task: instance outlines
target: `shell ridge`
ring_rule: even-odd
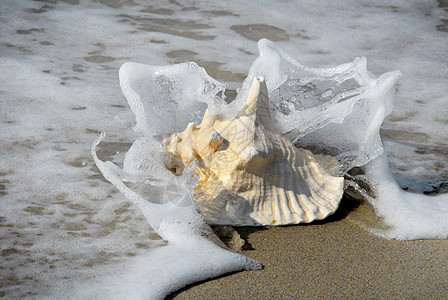
[[[291,163],[292,169],[292,173],[290,177],[293,185],[294,184],[300,183],[300,179],[298,175],[298,171],[296,167],[296,163],[297,151],[296,152],[295,147],[293,148],[286,148],[287,156],[287,160],[292,162]],[[290,199],[291,204],[290,204],[292,208],[295,213],[294,217],[294,223],[299,223],[303,220],[304,210],[301,206],[299,200],[295,191],[294,190],[293,196],[294,197]],[[299,188],[298,185],[297,188]]]
[[[295,194],[295,200],[298,207],[301,212],[301,217],[305,222],[306,211],[308,210],[308,206],[306,202],[303,201],[302,197],[304,197],[305,193],[305,189],[303,185],[303,177],[301,174],[297,165],[293,165],[294,174],[294,178],[296,183],[297,192]],[[290,154],[293,156],[295,161],[296,155],[297,157],[297,152],[295,151],[295,152]]]
[[[283,224],[285,220],[285,217],[287,217],[287,208],[288,198],[284,190],[278,189],[277,190],[278,181],[281,181],[282,179],[283,178],[276,177],[277,184],[273,186],[273,190],[275,190],[275,194],[279,195],[278,200],[279,201],[278,204],[280,208],[280,214],[279,218],[281,223]],[[283,164],[281,167],[284,168]]]
[[[320,175],[322,174],[316,172],[316,170],[309,168],[310,169],[307,168],[309,175],[311,186],[316,187],[313,189],[312,198],[318,206],[326,207],[328,209],[327,205],[331,203],[332,203],[333,200],[331,196],[331,194],[329,198],[326,194],[326,189],[322,188],[325,182],[320,182],[316,180],[317,178],[321,179],[324,177]],[[316,174],[319,176],[314,176],[312,175]],[[327,177],[328,180],[332,177]],[[329,209],[331,210],[331,205]]]
[[[305,222],[309,222],[309,220],[313,219],[311,215],[309,214],[313,212],[314,206],[310,201],[309,198],[311,195],[309,187],[305,187],[304,185],[306,176],[303,176],[303,168],[301,167],[297,168],[297,165],[296,167],[298,180],[295,181],[299,183],[298,187],[300,187],[299,192],[297,198],[300,205],[303,211],[305,216],[304,217]]]
[[[279,223],[282,224],[282,220],[283,221],[281,216],[282,216],[280,205],[279,206],[280,200],[278,194],[279,193],[271,193],[272,195],[270,196],[274,198],[274,200],[272,204],[273,216],[271,222],[271,224],[275,224]]]
[[[322,195],[319,183],[316,181],[315,177],[317,177],[321,175],[320,173],[315,173],[309,168],[308,167],[304,167],[300,169],[304,172],[305,176],[306,174],[307,181],[310,187],[310,197],[308,198],[310,202],[314,205],[316,209],[317,210],[312,213],[319,215],[321,215],[320,210],[321,212],[321,206],[325,207],[329,201],[327,201],[332,199],[325,199],[325,195]],[[314,177],[314,174],[318,175]]]
[[[294,214],[296,211],[294,206],[294,202],[296,202],[295,190],[296,189],[292,188],[290,189],[286,189],[284,190],[287,197],[287,204],[288,210],[285,216],[286,218],[285,222],[289,222],[294,219]],[[285,184],[288,186],[294,187],[295,183],[295,176],[284,176],[285,180]],[[291,169],[288,165],[288,169]],[[283,172],[284,175],[287,172]]]

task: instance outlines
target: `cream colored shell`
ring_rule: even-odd
[[[325,169],[336,166],[338,161],[332,157],[315,156],[309,151],[294,147],[291,142],[277,131],[271,120],[267,88],[263,78],[256,77],[250,89],[244,107],[233,119],[226,119],[219,115],[212,115],[206,111],[201,124],[190,123],[184,132],[174,134],[163,141],[167,151],[166,167],[176,174],[180,174],[185,166],[197,159],[196,170],[201,176],[194,189],[194,197],[200,208],[206,222],[210,224],[237,225],[275,225],[294,224],[322,219],[335,212],[343,195],[343,177],[330,176]]]

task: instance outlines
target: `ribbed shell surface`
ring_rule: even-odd
[[[276,130],[270,117],[266,85],[262,78],[255,78],[247,98],[245,107],[232,119],[211,118],[207,115],[207,122],[203,121],[194,131],[182,135],[183,139],[190,136],[193,141],[192,145],[201,145],[202,149],[182,149],[178,155],[184,152],[205,153],[203,140],[209,139],[211,128],[223,141],[217,149],[210,149],[202,160],[196,153],[199,162],[196,169],[201,176],[194,190],[194,197],[200,207],[206,222],[213,224],[240,225],[277,225],[294,224],[322,219],[335,212],[342,197],[343,189],[343,177],[330,176],[325,169],[327,164],[337,165],[336,159],[327,157],[323,160],[306,150],[294,147],[291,142]]]

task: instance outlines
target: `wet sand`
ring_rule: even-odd
[[[384,239],[369,232],[365,228],[379,225],[382,221],[376,218],[368,204],[344,199],[340,210],[327,221],[308,225],[263,228],[245,227],[235,228],[250,244],[244,254],[261,262],[264,266],[264,270],[239,272],[189,286],[171,295],[166,299],[314,299],[318,298],[345,299],[448,299],[448,240],[431,240],[401,241]]]

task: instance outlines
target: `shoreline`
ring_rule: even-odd
[[[257,271],[243,271],[190,285],[170,295],[166,299],[284,299],[309,299],[321,297],[333,298],[381,298],[402,299],[409,298],[442,299],[448,297],[448,240],[419,240],[407,241],[389,240],[375,235],[365,230],[382,221],[376,217],[367,203],[344,199],[341,209],[327,220],[304,225],[273,227],[235,227],[238,232],[249,244],[242,253],[261,262],[265,268]]]

